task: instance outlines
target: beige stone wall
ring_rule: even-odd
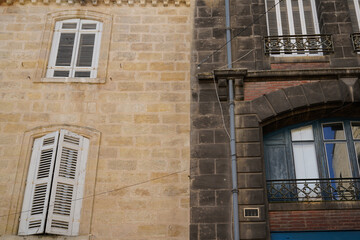
[[[7,5],[0,2],[0,239],[17,239],[16,234],[18,225],[16,212],[21,205],[31,142],[30,133],[45,131],[62,127],[70,129],[84,128],[95,129],[101,136],[90,146],[99,149],[91,151],[96,163],[89,167],[96,182],[91,184],[96,196],[91,197],[92,192],[86,188],[85,196],[90,196],[90,204],[85,203],[82,217],[87,219],[86,226],[81,225],[81,239],[188,239],[189,217],[189,148],[190,114],[189,110],[190,94],[190,47],[193,6],[169,4],[166,8],[160,4],[156,7],[150,5],[142,6],[115,5],[81,6],[80,5],[31,3]],[[112,15],[112,23],[107,76],[103,84],[39,82],[38,71],[42,35],[46,24],[47,14],[69,8],[96,11]],[[47,237],[42,239],[53,239],[57,237]]]

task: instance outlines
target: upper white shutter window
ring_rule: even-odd
[[[19,235],[44,234],[44,233],[76,236],[79,231],[80,216],[85,178],[86,162],[89,143],[88,139],[65,130],[61,130],[36,139],[34,143],[26,186],[19,228]]]
[[[91,20],[75,19],[65,20],[56,22],[54,32],[52,46],[49,58],[46,76],[47,78],[60,77],[62,78],[67,77],[75,78],[74,77],[96,78],[97,74],[98,62],[101,38],[102,26],[101,22]]]
[[[359,0],[348,0],[348,4],[350,12],[351,19],[353,23],[353,28],[354,32],[359,32],[360,30],[360,4]]]
[[[267,0],[265,1],[267,9],[275,5],[275,9],[272,10],[267,13],[267,27],[269,36],[295,35],[299,35],[320,34],[319,25],[317,15],[315,0],[285,0],[280,2],[280,0]]]

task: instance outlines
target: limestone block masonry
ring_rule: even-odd
[[[89,159],[86,172],[83,206],[81,212],[79,237],[40,235],[27,236],[26,239],[120,239],[124,240],[139,239],[189,239],[189,213],[190,119],[190,53],[192,34],[193,5],[189,0],[113,1],[16,1],[0,1],[0,239],[25,239],[17,234],[31,150],[34,139],[56,130],[67,129],[90,139]],[[101,51],[107,51],[106,66],[102,81],[92,82],[43,82],[44,74],[41,68],[46,65],[51,42],[54,20],[50,17],[55,15],[62,20],[70,18],[93,19],[103,21],[109,34],[108,43]]]

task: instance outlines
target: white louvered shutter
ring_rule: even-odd
[[[50,188],[51,186],[52,175],[54,168],[59,132],[51,133],[35,140],[34,142],[27,180],[24,197],[22,211],[20,219],[19,231],[19,235],[41,234],[44,233],[44,229],[49,199]]]
[[[86,162],[89,143],[89,140],[83,137],[65,130],[61,130],[60,133],[57,155],[57,159],[55,168],[47,220],[46,227],[46,233],[74,236],[78,234],[81,208],[82,202],[84,182],[85,178]]]

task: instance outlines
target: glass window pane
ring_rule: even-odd
[[[75,37],[75,33],[62,33],[60,37],[60,41],[57,55],[56,62],[56,66],[69,66],[71,65],[71,61],[74,44]]]
[[[352,129],[353,139],[360,139],[360,122],[352,122],[351,125]]]
[[[77,25],[77,23],[63,23],[62,25],[62,29],[76,29]]]
[[[291,130],[291,136],[293,141],[309,141],[314,140],[312,126],[310,125],[308,126],[306,126]]]
[[[92,63],[93,54],[95,38],[95,34],[81,34],[80,39],[79,50],[77,62],[76,66],[85,67],[91,67]]]
[[[326,153],[328,164],[330,178],[341,178],[352,177],[351,168],[350,168],[348,152],[346,143],[326,143],[325,145]]]
[[[54,75],[52,76],[57,77],[69,77],[69,71],[61,71],[55,70],[54,73]]]
[[[75,72],[75,77],[90,77],[90,71],[85,71],[87,72],[81,71],[80,72],[78,71]]]
[[[93,24],[82,24],[82,27],[81,28],[85,30],[87,30],[96,29],[96,25],[98,24],[95,23]]]
[[[280,12],[281,16],[282,28],[283,35],[289,35],[290,33],[289,29],[288,16],[288,6],[286,1],[282,1],[281,3],[280,1]]]
[[[314,27],[314,22],[315,22],[313,18],[312,8],[311,4],[311,0],[303,0],[304,13],[305,19],[306,28],[307,34],[316,34]]]
[[[268,22],[269,30],[268,32],[270,36],[275,36],[279,35],[278,33],[277,24],[276,13],[276,9],[274,8],[268,12]],[[273,6],[275,5],[275,1],[273,0],[267,0],[267,5],[268,7]]]
[[[318,170],[317,162],[316,158],[315,147],[314,143],[295,143],[293,144],[294,164],[295,162],[296,178],[298,179],[317,178],[319,177]]]
[[[356,142],[355,145],[355,149],[358,162],[360,161],[360,143],[358,142]]]
[[[314,143],[294,143],[293,146],[294,161],[295,167],[296,179],[315,179],[319,178],[318,168],[316,156]],[[315,184],[309,183],[306,187],[303,183],[299,182],[296,187],[299,189],[298,194],[299,199],[306,197],[317,197],[317,194],[311,189],[315,189]]]
[[[302,35],[301,22],[302,22],[300,16],[300,12],[298,0],[292,0],[291,3],[292,5],[294,26],[295,34]]]
[[[327,140],[344,140],[345,138],[344,130],[343,127],[342,123],[331,123],[327,124],[323,124],[323,131],[324,139]]]

